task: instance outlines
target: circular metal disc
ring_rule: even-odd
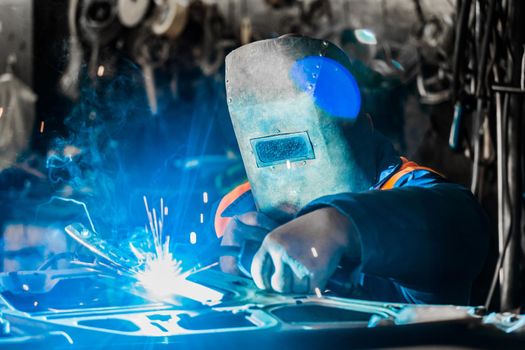
[[[143,19],[147,13],[149,8],[150,0],[118,0],[117,6],[118,14],[119,19],[122,24],[127,27],[133,27],[139,24]]]
[[[176,38],[182,31],[186,25],[188,14],[187,2],[180,0],[167,0],[161,5],[157,5],[155,12],[155,18],[152,24],[152,32],[158,35],[165,35],[171,38]]]

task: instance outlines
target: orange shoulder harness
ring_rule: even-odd
[[[400,157],[402,161],[401,167],[378,189],[383,190],[388,190],[394,188],[395,184],[405,175],[416,170],[426,170],[439,175],[443,177],[443,175],[432,169],[427,167],[421,166],[414,162],[410,161],[404,157]]]
[[[247,181],[236,187],[222,198],[220,202],[216,211],[214,221],[214,225],[217,237],[222,237],[226,228],[226,227],[232,218],[228,217],[222,217],[223,212],[236,200],[251,189],[250,183]]]

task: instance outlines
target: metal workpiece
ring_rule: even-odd
[[[489,333],[502,339],[512,348],[520,339],[510,333],[523,329],[523,319],[516,315],[480,314],[479,308],[443,305],[412,305],[341,298],[330,295],[284,295],[258,290],[251,280],[213,270],[206,270],[191,276],[192,281],[220,292],[224,295],[222,302],[212,306],[198,303],[181,297],[179,305],[150,300],[123,277],[110,276],[85,268],[58,271],[33,271],[0,274],[0,282],[2,286],[0,299],[5,319],[18,330],[41,337],[61,335],[62,345],[54,348],[72,346],[79,348],[103,348],[109,344],[116,348],[139,348],[147,344],[153,348],[169,346],[192,346],[203,347],[220,344],[229,348],[234,344],[251,344],[252,348],[264,348],[281,339],[287,339],[289,348],[318,348],[324,345],[345,345],[337,341],[350,341],[358,348],[375,348],[391,344],[410,345],[417,337],[419,344],[433,344],[437,333],[440,338],[439,344],[467,344],[478,341],[468,333],[489,329]],[[461,341],[457,339],[458,330],[464,333]],[[85,291],[82,296],[74,292],[81,288]],[[441,332],[435,333],[436,326]],[[97,343],[91,341],[96,337]]]
[[[333,193],[358,192],[369,188],[373,174],[373,160],[363,158],[371,148],[371,129],[364,117],[359,116],[360,94],[351,74],[352,64],[343,52],[334,45],[326,41],[296,36],[285,36],[277,39],[266,40],[246,45],[233,51],[226,57],[226,87],[229,111],[246,170],[254,195],[258,209],[279,221],[288,219],[311,200]],[[334,73],[351,80],[353,84],[332,85],[344,89],[348,88],[347,97],[355,99],[355,103],[344,108],[335,108],[337,102],[330,101],[333,91],[322,86],[324,74],[331,74],[331,66]]]
[[[211,307],[193,302],[188,299],[181,299],[179,305],[161,303],[146,299],[136,290],[123,287],[125,280],[115,281],[115,277],[105,276],[88,269],[78,269],[59,272],[31,272],[14,274],[3,274],[0,279],[3,286],[2,300],[6,318],[19,327],[37,327],[48,331],[63,330],[69,334],[75,343],[82,343],[89,334],[116,339],[151,337],[165,342],[165,337],[178,337],[186,335],[226,332],[232,333],[271,329],[276,330],[303,329],[307,324],[319,328],[338,328],[350,326],[366,327],[370,316],[375,315],[386,318],[395,316],[394,311],[380,303],[357,301],[353,303],[341,298],[320,298],[316,296],[271,294],[257,290],[251,280],[215,271],[205,271],[192,277],[195,283],[202,283],[224,294],[224,300],[219,304]],[[86,297],[68,298],[61,294],[64,287],[78,287],[96,280],[99,284],[98,288],[87,290]],[[316,315],[325,309],[331,311],[319,323]],[[342,317],[346,319],[341,322],[334,322]],[[296,314],[293,310],[297,307],[301,310]],[[112,294],[112,300],[103,300]],[[315,308],[314,313],[309,312],[311,308]]]

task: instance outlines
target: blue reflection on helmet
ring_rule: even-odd
[[[342,65],[336,61],[327,57],[317,56],[309,56],[295,62],[290,71],[290,76],[298,88],[303,91],[310,92],[313,96],[317,106],[325,112],[335,117],[345,118],[354,120],[358,116],[361,105],[361,95],[356,81],[352,74]]]

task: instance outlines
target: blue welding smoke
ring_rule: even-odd
[[[144,226],[145,218],[142,196],[146,195],[150,201],[157,203],[161,196],[170,209],[169,227],[165,228],[172,237],[172,242],[189,241],[191,231],[206,234],[209,215],[216,190],[216,178],[214,173],[220,168],[208,166],[210,155],[225,154],[228,148],[235,148],[235,140],[229,124],[222,76],[209,77],[197,76],[191,79],[193,98],[170,97],[168,84],[160,85],[159,112],[153,117],[148,107],[143,87],[141,69],[126,60],[114,77],[102,79],[95,85],[89,80],[82,84],[80,99],[65,120],[68,136],[54,139],[47,161],[49,177],[58,195],[82,202],[89,208],[93,223],[99,233],[109,239],[125,238],[137,227]],[[210,203],[202,203],[202,191],[208,192],[211,198]],[[206,217],[206,223],[200,223],[201,213]]]

